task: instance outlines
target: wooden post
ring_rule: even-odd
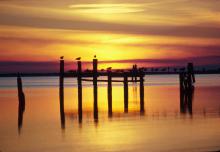
[[[18,74],[17,79],[18,96],[19,101],[18,112],[18,131],[20,134],[21,127],[22,129],[23,119],[23,114],[25,110],[25,97],[22,87],[22,80],[20,76],[20,74]]]
[[[185,113],[185,99],[184,101],[185,96],[184,93],[185,95],[184,91],[185,93],[184,88],[184,78],[185,80],[184,75],[183,73],[179,73],[179,77],[180,91],[180,111],[181,113]]]
[[[23,112],[25,109],[25,97],[22,86],[22,80],[20,76],[20,74],[18,74],[17,79],[18,94],[19,102],[19,106],[22,110]]]
[[[142,71],[140,71],[140,112],[143,113],[144,113],[145,109],[144,111],[144,75]]]
[[[191,82],[191,83],[195,83],[195,81],[194,68],[193,63],[188,63],[187,67],[187,71],[189,75]]]
[[[180,91],[181,93],[184,89],[184,74],[183,73],[179,73],[179,81],[180,87]]]
[[[108,72],[108,114],[111,118],[112,114],[112,82],[111,69],[110,69],[106,72]]]
[[[135,63],[134,67],[135,73],[135,82],[137,82],[137,69],[138,71],[137,66]]]
[[[133,64],[131,72],[132,74],[132,83],[134,80],[134,69],[135,69]]]
[[[77,75],[78,89],[78,114],[79,122],[83,121],[82,120],[82,67],[81,62],[79,59],[77,62],[78,67],[77,71]]]
[[[127,113],[128,111],[128,77],[126,73],[124,73],[124,112]]]
[[[60,112],[61,126],[64,130],[65,126],[65,121],[64,106],[64,60],[62,56],[60,59],[60,68],[59,83],[59,87],[60,103]]]
[[[97,98],[98,98],[97,93],[98,93],[97,90],[97,77],[98,73],[97,72],[97,67],[98,61],[95,57],[95,59],[93,59],[93,89],[94,93],[93,91],[94,95],[94,119],[97,120],[98,120],[98,104],[97,101],[98,103]]]

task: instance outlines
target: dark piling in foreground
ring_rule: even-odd
[[[144,106],[144,75],[142,71],[140,71],[140,112],[142,115],[145,111]]]
[[[108,71],[108,114],[110,118],[112,115],[112,82],[111,69],[108,69],[107,73]]]
[[[95,59],[93,59],[93,87],[94,101],[94,105],[93,103],[94,107],[94,119],[97,120],[98,120],[98,101],[97,97],[98,99],[98,95],[97,80],[97,75],[98,77],[97,68],[98,61],[95,57]]]
[[[126,73],[124,73],[124,83],[123,81],[124,85],[124,112],[127,113],[128,111],[128,77]]]
[[[23,91],[22,82],[22,80],[20,74],[18,74],[17,76],[17,80],[18,96],[18,102],[19,100],[18,109],[18,126],[19,134],[21,129],[22,128],[23,120],[23,114],[25,110],[25,95]]]
[[[81,61],[77,61],[78,68],[77,71],[78,76],[77,74],[78,89],[78,114],[79,122],[83,121],[82,120],[82,68]]]
[[[59,82],[59,89],[60,105],[60,112],[61,126],[64,130],[65,126],[65,120],[64,105],[64,61],[62,56],[60,59],[60,67]]]

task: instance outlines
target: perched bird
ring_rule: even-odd
[[[107,70],[107,72],[110,72],[112,68],[113,67],[108,67]]]
[[[94,55],[94,58],[96,58],[96,55]]]
[[[79,57],[74,60],[81,60],[81,57]]]
[[[64,57],[65,56],[61,56],[60,59],[63,59]]]
[[[108,67],[107,70],[111,70],[112,68],[113,67]]]

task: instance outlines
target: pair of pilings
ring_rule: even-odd
[[[145,110],[144,109],[144,76],[145,76],[142,70],[139,70],[137,75],[137,73],[136,72],[136,76],[139,75],[140,81],[139,79],[140,85],[140,113],[143,114]],[[124,73],[124,112],[127,113],[128,111],[128,76],[129,74]],[[135,81],[136,82],[137,82],[136,78]]]
[[[65,122],[64,105],[64,70],[64,61],[62,57],[60,60],[60,71],[59,82],[59,86],[60,104],[60,110],[61,122],[63,129],[65,126]],[[77,71],[78,96],[78,114],[79,122],[83,121],[82,120],[82,65],[80,60],[78,60],[77,63],[78,66]],[[94,95],[94,116],[95,120],[98,120],[98,112],[97,95],[97,63],[97,59],[93,59],[93,77]]]
[[[98,76],[97,67],[98,60],[97,59],[93,59],[93,87],[94,101],[93,106],[94,104],[94,113],[93,113],[95,121],[96,120],[98,120],[98,98],[97,93],[98,95],[97,79]],[[82,65],[80,60],[78,61],[77,62],[77,67],[78,65],[77,71],[78,93],[78,111],[79,121],[82,121]]]
[[[192,115],[192,104],[194,92],[194,87],[195,79],[193,63],[188,63],[187,68],[187,72],[183,72],[179,74],[180,86],[180,105],[181,113],[186,113],[186,109],[188,109],[189,114]]]
[[[180,86],[180,90],[185,91],[183,90],[187,90],[193,87],[194,82],[195,84],[195,79],[194,70],[193,63],[188,63],[187,68],[187,72],[183,72],[179,74]]]

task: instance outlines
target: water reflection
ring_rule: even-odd
[[[60,114],[61,128],[64,129],[65,129],[65,119],[64,106],[64,94],[63,90],[61,91],[60,92]]]
[[[25,106],[19,102],[18,111],[18,130],[19,134],[20,134],[23,122],[23,115],[25,110]]]
[[[186,90],[184,90],[180,89],[180,113],[185,114],[189,113],[192,117],[193,113],[193,105],[194,89],[195,89],[193,85],[192,87]]]

